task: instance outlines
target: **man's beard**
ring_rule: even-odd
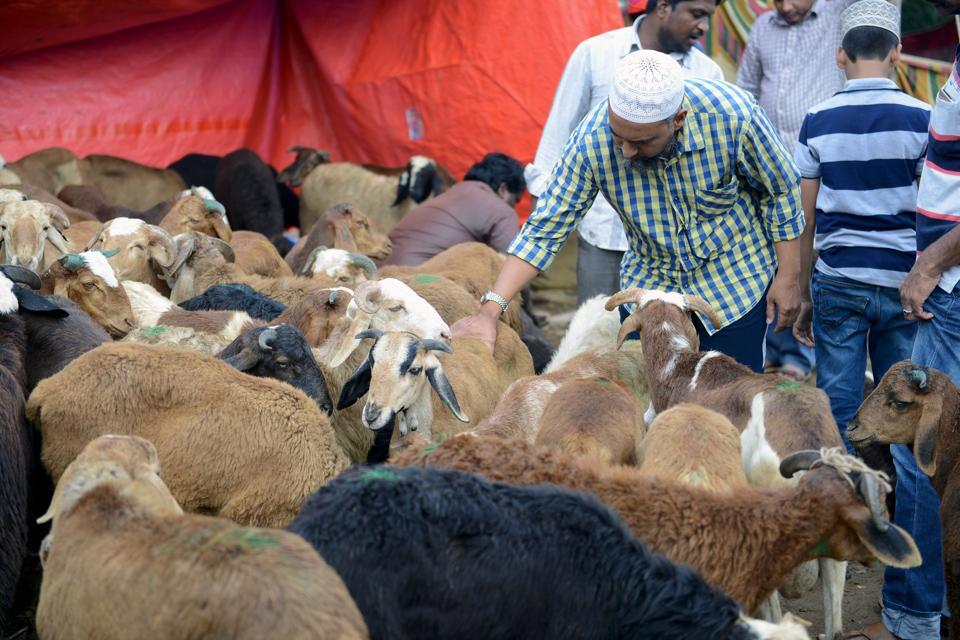
[[[629,168],[640,171],[655,169],[670,160],[675,154],[677,146],[677,136],[673,134],[670,138],[666,146],[655,156],[650,158],[639,156],[625,160]]]

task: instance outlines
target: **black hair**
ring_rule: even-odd
[[[510,192],[519,195],[525,190],[526,184],[521,163],[508,155],[498,152],[490,152],[481,161],[475,164],[469,169],[464,177],[464,181],[473,180],[485,183],[496,192],[501,184],[505,184]]]
[[[659,2],[659,0],[648,0],[645,12],[645,14],[650,14],[654,13]],[[666,3],[673,9],[682,2],[688,1],[690,0],[665,0]],[[725,1],[723,0],[714,0],[715,6],[718,7]],[[634,18],[640,15],[640,13],[633,13],[628,15],[632,18]]]
[[[858,58],[873,60],[884,60],[893,48],[899,44],[899,40],[896,35],[886,29],[873,26],[862,26],[851,29],[844,35],[841,46],[852,63],[856,62]]]

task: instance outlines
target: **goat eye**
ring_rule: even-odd
[[[389,311],[394,312],[398,312],[404,309],[403,305],[396,305],[398,306],[391,307],[390,306]]]
[[[414,376],[419,375],[422,371],[422,367],[412,367],[408,369],[408,374]]]
[[[49,230],[49,226],[44,226],[42,230],[44,231],[48,231]]]
[[[95,288],[95,284],[90,282],[84,282],[83,285],[84,289],[89,290],[91,290]]]
[[[892,405],[897,409],[905,409],[914,404],[913,402],[905,401],[892,401]]]

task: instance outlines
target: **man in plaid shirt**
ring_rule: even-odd
[[[779,330],[791,326],[799,308],[799,237],[805,225],[799,197],[799,173],[760,107],[742,90],[721,81],[684,80],[678,63],[667,55],[653,51],[637,51],[618,61],[609,98],[596,106],[572,133],[533,213],[509,249],[510,255],[492,291],[485,295],[479,313],[454,325],[455,334],[480,336],[492,348],[500,308],[540,271],[546,269],[599,193],[603,193],[623,221],[630,246],[622,264],[620,285],[699,295],[713,305],[722,324],[713,327],[704,317],[694,319],[703,349],[720,350],[757,371],[762,368],[762,338],[766,324],[779,309]]]

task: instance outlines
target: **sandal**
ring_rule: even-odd
[[[843,636],[844,640],[900,640],[888,631],[882,622],[876,622],[860,630],[848,633]]]

